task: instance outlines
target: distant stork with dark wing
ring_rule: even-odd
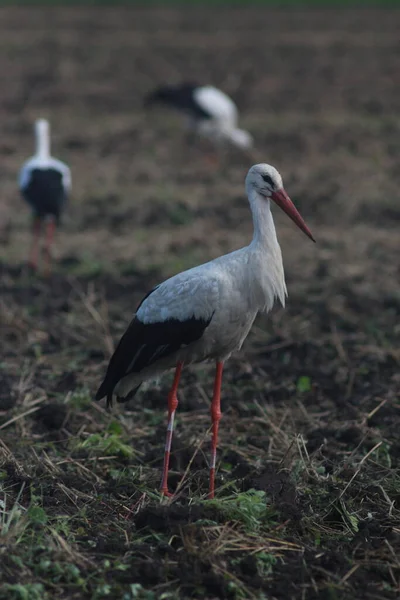
[[[35,123],[36,151],[35,155],[25,162],[19,174],[19,186],[23,196],[33,210],[33,239],[30,254],[30,264],[35,271],[38,265],[39,245],[42,223],[46,221],[46,239],[45,244],[46,270],[49,271],[51,262],[51,247],[53,240],[55,227],[58,223],[71,187],[71,176],[69,167],[61,161],[54,158],[50,155],[50,129],[48,121],[44,119],[38,119]]]
[[[167,483],[174,415],[178,405],[177,390],[183,366],[209,359],[216,360],[216,372],[211,410],[212,424],[212,451],[211,455],[209,497],[213,498],[219,421],[221,417],[220,398],[223,365],[233,352],[239,350],[259,312],[269,312],[277,297],[283,306],[287,294],[281,252],[270,207],[270,200],[274,201],[296,224],[304,233],[314,241],[310,231],[284,189],[281,176],[275,168],[266,164],[257,164],[248,171],[245,184],[253,216],[254,230],[253,240],[248,246],[176,275],[157,286],[142,300],[133,319],[111,358],[105,378],[96,395],[97,401],[107,395],[107,405],[111,405],[114,394],[120,403],[132,398],[143,381],[175,366],[175,376],[168,397],[168,422],[161,492],[169,496]]]
[[[149,107],[155,104],[163,104],[181,111],[189,117],[189,127],[190,131],[210,139],[217,144],[229,143],[243,150],[248,150],[252,147],[253,137],[246,131],[238,128],[238,110],[233,100],[220,90],[210,85],[202,86],[191,83],[184,83],[179,85],[170,85],[159,87],[147,96],[145,100],[145,106]]]

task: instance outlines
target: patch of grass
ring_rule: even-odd
[[[82,388],[73,391],[68,395],[67,400],[68,405],[70,406],[72,410],[79,411],[86,410],[90,406],[93,401],[92,395],[90,391],[86,388]]]
[[[12,501],[12,497],[4,491],[2,499],[0,500],[1,518],[1,525],[0,536],[4,539],[11,539],[19,537],[20,533],[22,535],[26,525],[26,519],[22,518],[26,511],[20,503],[20,499],[22,495],[25,485],[22,485],[14,501]]]
[[[41,499],[31,492],[31,505],[25,510],[20,503],[23,487],[20,491],[12,506],[7,507],[7,493],[2,501],[2,518],[3,524],[0,534],[0,542],[8,547],[8,552],[3,574],[7,572],[13,564],[20,568],[21,577],[29,573],[31,578],[38,578],[45,579],[53,588],[59,584],[69,584],[77,588],[85,588],[85,582],[81,576],[80,569],[73,561],[74,553],[69,541],[58,532],[68,530],[69,536],[73,538],[73,534],[66,525],[60,528],[60,519],[57,515],[52,517],[46,512]],[[28,582],[15,584],[5,582],[0,588],[0,598],[31,599],[48,598],[48,590],[44,584]],[[76,559],[80,554],[75,554]]]
[[[257,566],[257,570],[260,577],[265,577],[269,576],[272,572],[274,566],[277,562],[277,558],[272,554],[265,552],[260,552],[256,554]]]
[[[311,381],[310,377],[306,376],[301,376],[297,381],[296,388],[297,390],[300,394],[305,393],[311,391],[312,386],[311,385]]]
[[[9,584],[5,583],[0,590],[0,598],[7,600],[47,600],[49,596],[45,589],[44,585],[41,583],[13,584]]]
[[[251,490],[237,494],[228,497],[215,499],[207,501],[207,504],[217,509],[224,519],[241,523],[247,532],[256,532],[272,525],[275,511],[271,506],[268,506],[265,491],[251,489]]]
[[[134,450],[130,444],[124,442],[122,438],[123,432],[122,426],[117,422],[111,422],[106,431],[99,433],[94,433],[90,435],[83,441],[74,441],[73,445],[76,450],[87,450],[92,455],[107,456],[120,455],[121,457],[130,458],[135,454]]]

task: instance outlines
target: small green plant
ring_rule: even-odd
[[[69,394],[68,399],[68,404],[75,410],[83,410],[87,408],[91,404],[92,400],[91,394],[87,388],[80,388]]]
[[[311,391],[312,387],[311,382],[311,378],[307,376],[300,376],[297,381],[296,388],[298,393],[306,393]]]
[[[45,511],[41,506],[33,505],[29,507],[27,512],[27,516],[29,520],[32,525],[45,525],[48,519]]]
[[[357,533],[359,529],[359,520],[357,516],[349,511],[346,506],[343,500],[341,498],[337,507],[338,511],[339,512],[346,527],[352,533]]]
[[[388,468],[389,469],[393,468],[392,467],[392,461],[390,453],[390,444],[385,442],[381,444],[381,445],[377,450],[376,454],[377,458],[377,462],[383,466]]]
[[[24,584],[4,584],[0,592],[0,598],[6,600],[47,600],[48,596],[42,583],[28,583]]]
[[[80,444],[80,448],[89,450],[99,454],[108,456],[117,455],[121,455],[125,457],[131,457],[134,453],[133,449],[129,446],[121,441],[120,437],[113,434],[103,434],[100,433],[96,434],[92,434]]]
[[[142,585],[138,583],[133,583],[135,584],[130,584],[129,591],[123,595],[123,600],[156,600],[156,596],[154,592],[145,589]]]
[[[134,455],[134,451],[132,447],[122,441],[121,436],[123,432],[121,425],[117,422],[112,422],[108,427],[106,431],[101,433],[96,433],[91,435],[83,441],[78,443],[77,448],[81,449],[85,449],[91,452],[105,456],[119,455],[128,458],[132,457]]]
[[[273,555],[265,552],[261,552],[256,555],[257,569],[258,573],[261,577],[265,577],[271,574],[273,567],[276,563],[278,559]]]
[[[80,585],[84,585],[84,580],[81,576],[80,570],[76,565],[68,563],[62,563],[58,561],[53,561],[46,557],[41,559],[35,570],[39,576],[50,578],[53,583],[63,582],[76,584]]]
[[[20,489],[16,499],[10,506],[9,499],[6,492],[0,502],[0,538],[13,538],[17,539],[22,535],[28,523],[25,517],[25,513],[26,509],[19,503],[26,484],[23,484]]]
[[[248,532],[255,532],[259,530],[268,523],[271,523],[271,518],[275,512],[267,504],[267,499],[264,491],[251,489],[251,490],[232,496],[226,498],[207,501],[208,505],[214,506],[222,514],[224,519],[232,521],[236,521],[242,523]]]
[[[229,581],[227,585],[228,588],[230,593],[231,593],[235,600],[245,600],[247,597],[247,590],[241,586],[235,581]]]
[[[100,598],[109,597],[112,593],[112,586],[109,584],[103,583],[105,584],[100,584],[97,586],[95,591],[93,595],[93,599],[96,600]]]

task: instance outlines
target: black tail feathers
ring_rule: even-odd
[[[95,400],[98,401],[106,396],[106,404],[107,408],[112,407],[113,403],[114,387],[110,390],[109,385],[106,385],[107,381],[104,381],[97,392],[95,396]],[[141,385],[141,383],[132,390],[125,396],[117,396],[116,399],[118,403],[122,403],[126,402],[134,397]]]

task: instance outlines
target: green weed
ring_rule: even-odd
[[[73,442],[75,450],[81,449],[86,450],[95,455],[108,456],[119,455],[126,458],[131,458],[135,453],[132,446],[122,440],[123,428],[118,422],[112,422],[104,432],[91,434],[84,441]]]
[[[261,490],[252,490],[232,496],[220,499],[208,500],[207,504],[216,508],[220,513],[223,519],[242,523],[246,531],[251,532],[256,532],[272,524],[272,518],[276,512],[272,508],[268,506],[265,492]]]
[[[271,574],[273,567],[277,562],[277,558],[272,554],[264,552],[261,552],[256,555],[257,569],[258,573],[260,577],[265,577]]]
[[[92,395],[87,388],[81,388],[83,389],[78,389],[70,393],[67,398],[68,403],[74,411],[81,411],[87,409],[91,405],[92,401]]]
[[[6,600],[47,600],[49,597],[42,583],[11,584],[5,583],[0,590],[0,598]]]
[[[297,381],[296,388],[298,393],[305,393],[311,391],[312,388],[311,383],[311,378],[307,376],[301,376]]]
[[[91,453],[108,456],[119,455],[129,458],[134,455],[133,448],[121,441],[120,437],[113,434],[101,433],[90,435],[87,439],[77,444],[76,449],[86,449]]]

